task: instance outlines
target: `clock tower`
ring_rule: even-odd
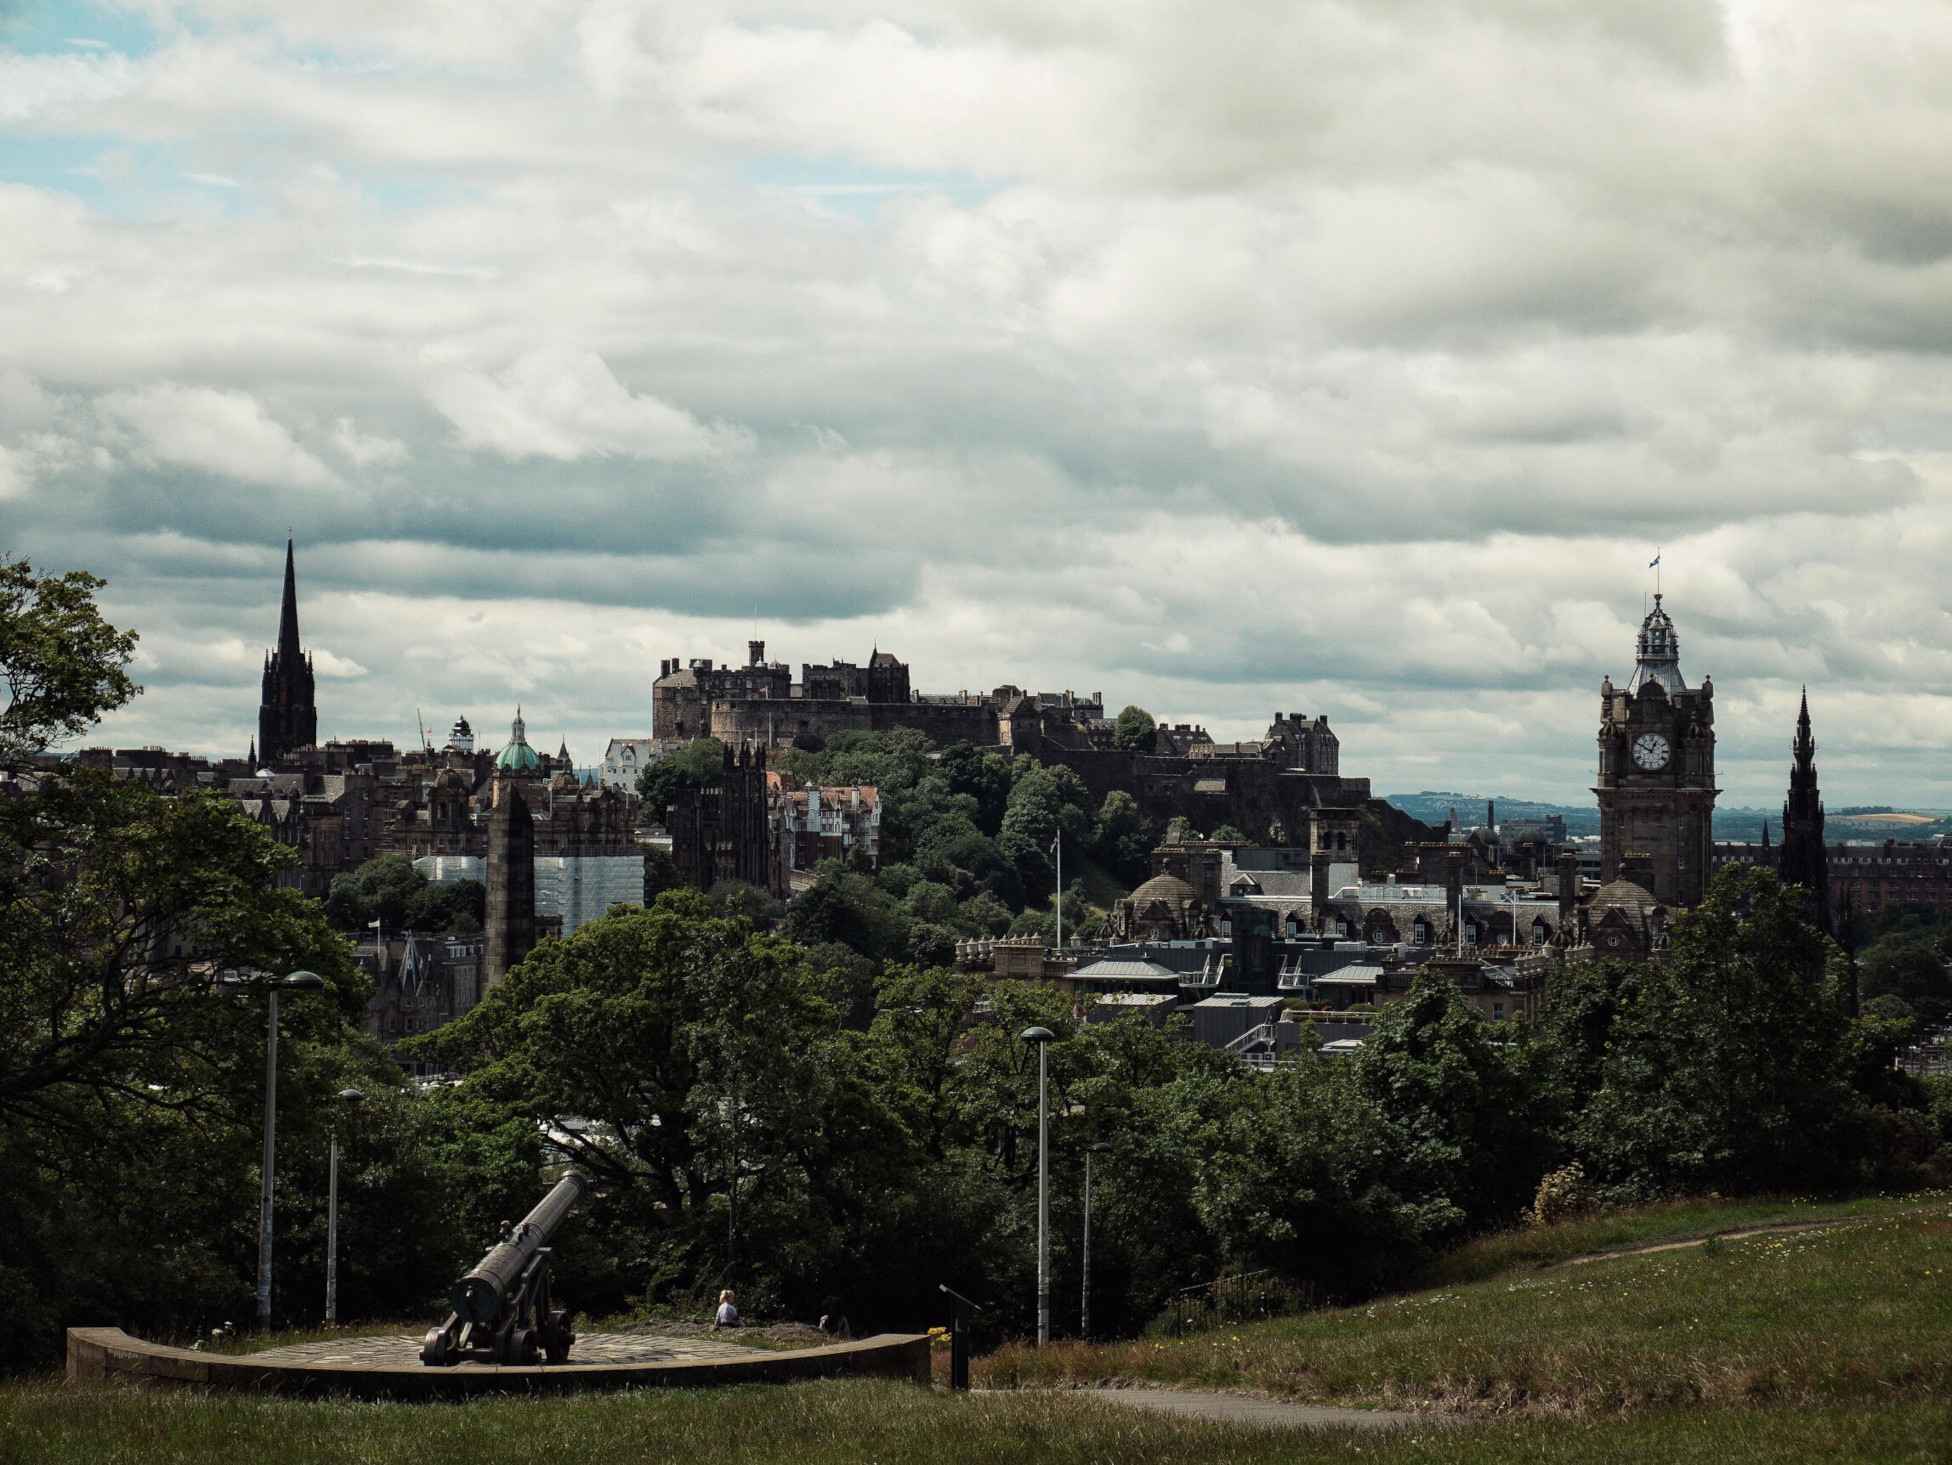
[[[1655,898],[1668,905],[1692,906],[1701,900],[1711,871],[1713,805],[1719,791],[1714,784],[1713,686],[1706,677],[1698,690],[1690,690],[1681,675],[1677,635],[1657,593],[1639,633],[1634,674],[1625,690],[1616,690],[1608,677],[1602,684],[1596,794],[1601,818],[1601,880],[1617,880],[1629,857],[1644,856]]]

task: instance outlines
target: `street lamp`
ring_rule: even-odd
[[[259,1330],[269,1332],[271,1311],[273,1185],[274,1181],[278,1014],[279,990],[320,990],[326,985],[322,976],[303,969],[277,978],[254,972],[230,972],[220,979],[221,985],[237,990],[267,992],[266,1095],[261,1194],[260,1243],[257,1307]]]
[[[337,1317],[338,1165],[337,1110],[335,1111],[330,1133],[328,1255],[325,1322],[329,1325],[335,1324]],[[364,1093],[356,1088],[345,1088],[337,1094],[336,1099],[340,1105],[355,1105],[364,1101]]]
[[[1041,1026],[1032,1026],[1019,1035],[1020,1040],[1037,1044],[1039,1072],[1038,1225],[1037,1238],[1037,1342],[1040,1347],[1048,1345],[1050,1336],[1048,1165],[1048,1046],[1055,1036],[1050,1030]]]
[[[1108,1153],[1112,1147],[1108,1142],[1098,1141],[1087,1147],[1085,1153],[1082,1268],[1083,1273],[1080,1340],[1089,1341],[1091,1282],[1090,1278],[1091,1242],[1092,1158],[1094,1154]]]

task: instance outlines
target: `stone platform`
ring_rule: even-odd
[[[887,1334],[826,1346],[774,1351],[703,1338],[631,1334],[579,1337],[567,1365],[518,1367],[470,1362],[438,1369],[420,1364],[418,1336],[386,1335],[293,1345],[245,1355],[220,1355],[150,1343],[115,1328],[69,1328],[66,1373],[72,1380],[110,1380],[149,1386],[400,1400],[455,1400],[488,1393],[528,1393],[640,1387],[705,1387],[742,1383],[783,1383],[823,1377],[875,1375],[906,1378],[925,1385],[932,1377],[927,1335]]]
[[[771,1351],[719,1340],[639,1334],[579,1334],[570,1354],[575,1365],[663,1363],[709,1360],[748,1360]],[[381,1368],[420,1368],[421,1335],[399,1334],[327,1340],[274,1348],[239,1356],[266,1363]],[[467,1360],[451,1367],[476,1371],[497,1366]]]

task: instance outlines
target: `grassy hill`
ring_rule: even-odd
[[[1952,1430],[1952,1198],[1931,1194],[1833,1205],[1699,1203],[1603,1216],[1486,1240],[1442,1260],[1431,1289],[1355,1307],[1198,1335],[1088,1348],[1006,1349],[980,1364],[992,1392],[960,1396],[886,1381],[480,1402],[450,1407],[305,1403],[233,1396],[143,1395],[32,1380],[0,1388],[0,1461],[377,1462],[553,1457],[588,1462],[1007,1462],[1244,1462],[1362,1458],[1390,1462],[1607,1462],[1944,1461]],[[1321,1401],[1442,1407],[1469,1421],[1384,1435],[1338,1430],[1289,1434],[1131,1414],[1085,1389],[1020,1387],[1113,1379],[1262,1392]],[[1579,1262],[1594,1248],[1660,1245],[1704,1230],[1814,1222],[1815,1228]]]
[[[1088,1347],[1006,1348],[986,1361],[988,1382],[1004,1387],[1117,1378],[1201,1388],[1247,1388],[1305,1401],[1492,1411],[1526,1408],[1589,1414],[1657,1404],[1718,1405],[1952,1399],[1952,1204],[1936,1195],[1921,1207],[1892,1213],[1891,1204],[1860,1203],[1817,1228],[1540,1268],[1540,1262],[1596,1239],[1639,1246],[1694,1230],[1699,1212],[1666,1208],[1613,1223],[1623,1234],[1606,1238],[1607,1220],[1574,1223],[1569,1236],[1543,1238],[1506,1270],[1476,1280],[1339,1309],[1194,1335]],[[1716,1226],[1798,1222],[1774,1208],[1730,1208]],[[1485,1269],[1466,1254],[1444,1263],[1464,1275]],[[1492,1257],[1510,1241],[1484,1242]]]

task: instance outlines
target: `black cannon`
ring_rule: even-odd
[[[566,1174],[517,1227],[503,1222],[501,1238],[478,1265],[458,1281],[451,1296],[453,1311],[443,1324],[426,1333],[420,1355],[425,1365],[450,1366],[467,1359],[511,1365],[533,1365],[545,1358],[549,1364],[564,1364],[575,1340],[566,1311],[552,1310],[549,1277],[551,1251],[546,1245],[574,1205],[588,1195],[589,1181],[574,1169]]]

